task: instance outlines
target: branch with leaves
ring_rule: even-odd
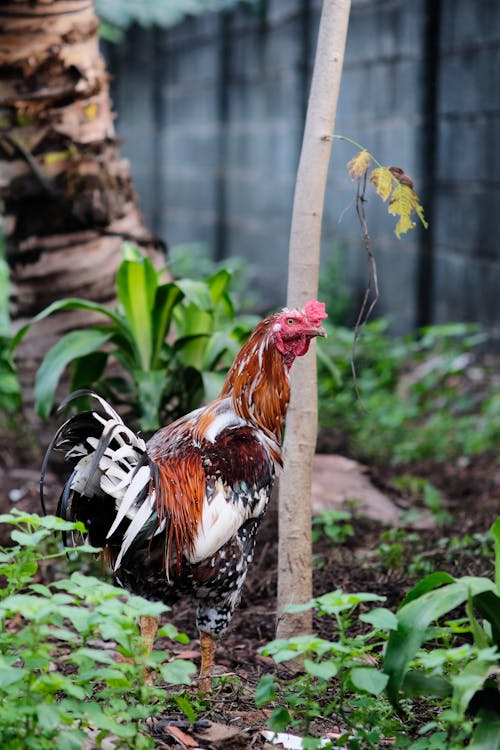
[[[403,234],[414,228],[415,224],[412,217],[416,215],[424,227],[429,227],[424,215],[424,211],[419,198],[415,191],[412,179],[399,166],[382,166],[367,149],[346,136],[337,135],[336,138],[346,141],[356,146],[360,151],[349,161],[347,168],[352,180],[365,181],[367,177],[385,203],[389,198],[388,213],[400,217],[395,228],[395,233],[398,238]],[[373,164],[375,165],[370,174],[368,173]]]

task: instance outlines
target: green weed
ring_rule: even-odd
[[[474,362],[474,353],[486,337],[473,326],[458,323],[426,328],[417,335],[388,336],[388,321],[383,319],[368,323],[364,328],[357,345],[355,362],[357,377],[355,382],[351,373],[352,330],[330,326],[326,345],[318,353],[319,420],[321,426],[342,434],[347,440],[353,454],[370,461],[400,463],[430,458],[440,461],[481,452],[497,447],[500,441],[500,394],[498,384],[489,381],[487,369]]]
[[[155,746],[144,725],[144,720],[159,713],[169,704],[176,706],[183,696],[178,687],[168,691],[145,683],[144,676],[146,668],[154,668],[161,681],[176,686],[187,685],[196,668],[191,663],[180,659],[170,660],[166,652],[154,652],[148,657],[143,647],[137,622],[140,614],[157,616],[169,608],[131,595],[96,578],[75,572],[70,577],[46,585],[37,581],[40,549],[55,531],[71,533],[84,531],[82,524],[71,524],[58,518],[14,512],[0,517],[0,522],[14,525],[12,533],[13,546],[0,550],[0,572],[4,585],[0,592],[0,745],[9,750],[57,748],[75,750],[87,742],[99,748],[104,738],[113,736],[116,748],[145,749]],[[161,632],[168,637],[185,642],[187,638],[170,625]],[[49,555],[54,558],[65,554],[63,548]],[[93,550],[82,545],[78,551],[85,553]]]

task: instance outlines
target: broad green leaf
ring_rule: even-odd
[[[203,354],[203,361],[202,366],[203,370],[214,369],[222,356],[227,350],[232,348],[235,342],[228,333],[221,331],[217,331],[207,338],[205,344]]]
[[[182,362],[185,367],[191,367],[195,369],[199,372],[203,372],[204,366],[205,352],[208,340],[211,334],[208,330],[207,332],[195,332],[177,339],[173,347],[177,354],[178,359]],[[207,315],[200,311],[201,315]]]
[[[190,279],[181,279],[176,282],[177,286],[184,294],[187,300],[192,303],[197,307],[206,312],[210,312],[212,308],[212,300],[209,286],[206,282]]]
[[[202,374],[203,385],[204,389],[204,399],[207,403],[213,400],[220,394],[225,378],[225,373],[217,371],[216,372],[208,371],[204,371]]]
[[[316,347],[316,353],[318,360],[321,364],[327,368],[333,380],[335,386],[339,387],[342,383],[342,376],[341,371],[335,364],[332,358],[324,351],[322,347]]]
[[[85,356],[94,352],[110,340],[111,332],[90,329],[73,331],[62,337],[46,355],[36,375],[35,384],[35,401],[38,414],[45,419],[49,416],[54,400],[55,393],[60,377],[69,363],[76,358]]]
[[[153,339],[153,349],[151,361],[151,369],[158,369],[160,362],[160,357],[163,345],[169,332],[172,318],[172,311],[182,298],[183,294],[176,284],[171,283],[159,286],[157,290],[152,313],[153,329],[152,333]]]
[[[118,669],[111,668],[100,665],[98,669],[99,671],[99,679],[104,681],[109,686],[120,689],[126,689],[130,687],[130,681],[124,673]],[[92,667],[92,671],[95,671],[95,667]]]
[[[184,714],[188,720],[191,725],[195,722],[197,717],[197,713],[194,707],[192,702],[186,697],[182,695],[173,695],[173,698],[178,707]]]
[[[401,608],[413,600],[434,589],[445,584],[452,583],[456,580],[451,575],[443,571],[437,571],[430,574],[417,583],[416,586],[409,591],[403,601],[400,607]]]
[[[118,270],[116,279],[118,297],[124,310],[127,322],[132,334],[138,357],[138,364],[145,371],[150,369],[153,349],[153,328],[152,313],[158,282],[158,274],[149,258],[145,257],[140,261],[123,261]]]
[[[366,667],[358,667],[350,669],[349,676],[354,687],[358,689],[376,696],[382,692],[386,686],[389,679],[387,675],[374,668]]]
[[[345,610],[353,608],[362,603],[366,602],[385,601],[385,597],[366,592],[354,593],[346,593],[339,590],[322,595],[315,600],[315,605],[319,611],[328,614],[335,614]]]
[[[402,688],[403,693],[408,697],[421,696],[427,696],[446,697],[452,694],[452,687],[449,680],[439,675],[428,675],[420,671],[412,670],[407,672],[404,678]]]
[[[141,262],[144,257],[143,253],[140,250],[135,244],[129,241],[123,241],[121,248],[121,256],[123,261],[128,261]]]
[[[429,625],[451,610],[467,601],[469,594],[473,596],[494,588],[494,584],[489,580],[484,578],[464,577],[452,583],[430,591],[404,605],[397,613],[398,623],[398,629],[391,632],[388,640],[384,662],[384,671],[389,677],[387,692],[389,699],[393,705],[397,705],[400,690],[405,674],[410,663],[425,638],[426,631]]]
[[[121,722],[116,719],[109,713],[105,713],[98,703],[89,701],[81,708],[88,716],[92,723],[96,728],[105,730],[109,733],[121,738],[132,738],[136,733],[136,729],[132,724]]]
[[[165,370],[151,370],[147,371],[134,371],[134,379],[136,383],[141,415],[141,429],[147,432],[155,430],[160,426],[159,419],[160,415],[159,413],[166,382]]]
[[[127,608],[134,612],[137,616],[142,615],[147,615],[153,617],[158,617],[162,614],[170,610],[170,607],[158,601],[151,601],[139,596],[133,595],[129,595],[127,602]],[[178,635],[178,631],[171,623],[167,623],[162,629],[162,635],[173,639]]]
[[[31,326],[35,323],[46,318],[55,312],[67,310],[81,309],[99,313],[111,319],[118,330],[124,332],[124,326],[122,318],[116,313],[108,308],[93,302],[77,298],[68,298],[55,301],[34,317],[30,323],[22,327],[11,340],[10,350],[14,349],[24,337]]]
[[[12,540],[16,542],[20,545],[26,547],[34,547],[38,546],[43,539],[47,537],[47,532],[44,528],[40,530],[35,532],[28,533],[17,530],[12,531],[11,536]]]
[[[376,608],[367,613],[360,615],[359,619],[372,625],[377,629],[384,630],[395,630],[398,626],[398,621],[396,615],[391,611],[385,608]]]
[[[97,382],[104,373],[108,360],[109,352],[99,352],[91,353],[85,357],[81,357],[73,361],[71,366],[72,376],[72,390],[76,390],[87,387]]]
[[[255,702],[258,707],[262,707],[267,703],[274,700],[276,696],[276,688],[274,676],[268,674],[261,677],[255,691]]]
[[[289,649],[283,648],[283,649],[274,654],[273,658],[276,664],[282,663],[283,661],[287,661],[292,659],[296,659],[299,655],[298,651],[294,649]]]
[[[197,672],[195,665],[189,661],[181,659],[174,659],[173,661],[166,664],[161,665],[161,670],[162,678],[169,683],[175,685],[180,684],[189,685],[191,682],[191,676]]]
[[[491,532],[493,536],[494,540],[495,552],[495,582],[497,589],[497,591],[500,595],[500,517],[496,519],[491,528]]]
[[[64,530],[73,530],[85,533],[86,529],[82,522],[78,522],[66,521],[59,517],[51,515],[40,517],[40,525],[44,528],[51,530],[63,531]]]
[[[309,674],[320,679],[327,681],[331,679],[336,675],[338,670],[337,667],[333,661],[315,662],[309,659],[304,659],[304,667]]]
[[[466,614],[470,624],[470,628],[473,638],[473,642],[476,647],[482,649],[487,648],[490,642],[489,636],[481,625],[476,617],[474,610],[473,602],[474,600],[470,593],[465,606],[466,608]],[[486,593],[490,593],[494,596],[493,592],[483,592]]]
[[[472,698],[477,691],[483,688],[485,682],[491,674],[498,672],[496,665],[497,657],[496,653],[490,653],[490,659],[475,659],[469,663],[461,670],[459,674],[452,677],[451,680],[453,687],[452,706],[462,715],[464,715]]]
[[[273,711],[268,721],[269,726],[272,731],[277,732],[281,732],[289,725],[292,720],[290,714],[286,708],[282,707],[276,707]]]
[[[231,274],[225,269],[221,269],[208,279],[207,283],[210,291],[211,303],[212,308],[216,307],[223,294],[226,290],[231,278]]]
[[[68,658],[68,660],[78,664],[87,661],[106,664],[115,664],[115,656],[107,650],[97,648],[81,647],[72,651]]]
[[[485,591],[473,597],[473,604],[480,614],[485,619],[490,623],[492,631],[492,638],[499,649],[500,647],[500,598],[494,591]]]
[[[306,603],[294,604],[289,604],[283,609],[287,613],[298,613],[306,611],[316,606],[316,601],[317,600],[313,599]]]
[[[468,746],[468,750],[500,750],[500,716],[496,713],[484,711],[480,714],[478,723],[474,730],[472,738]]]
[[[45,701],[37,707],[37,718],[39,726],[46,732],[53,732],[59,724],[61,717],[61,711],[58,706]]]
[[[3,656],[0,663],[0,688],[5,688],[24,679],[28,673],[28,670],[23,668],[16,668],[4,663],[3,662]]]

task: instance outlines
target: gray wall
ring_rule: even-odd
[[[257,8],[240,7],[230,13],[193,18],[168,31],[131,29],[124,43],[107,51],[114,77],[113,92],[124,153],[130,157],[136,186],[148,224],[171,245],[200,240],[208,244],[216,259],[239,254],[248,259],[265,309],[284,303],[290,216],[320,10],[320,0],[268,0]],[[402,166],[412,177],[430,223],[429,231],[419,228],[397,240],[393,232],[395,221],[372,190],[368,191],[367,217],[377,263],[382,297],[376,311],[392,315],[395,330],[404,330],[429,322],[472,320],[500,329],[500,247],[495,226],[500,214],[499,148],[500,90],[500,0],[353,0],[336,131],[364,144],[382,164]],[[340,250],[353,299],[357,305],[366,285],[366,258],[353,205],[355,190],[344,167],[356,151],[348,144],[335,140],[325,207],[322,258]]]

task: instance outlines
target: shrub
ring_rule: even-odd
[[[231,362],[247,335],[254,321],[248,318],[236,318],[228,288],[230,273],[222,268],[205,281],[186,279],[166,283],[162,281],[162,272],[155,269],[151,260],[129,244],[124,244],[122,262],[116,275],[118,308],[113,310],[83,299],[63,299],[52,304],[34,318],[31,325],[60,310],[81,309],[96,312],[103,316],[103,324],[69,332],[47,353],[36,376],[35,387],[35,401],[39,415],[46,419],[51,412],[58,382],[66,367],[70,366],[73,389],[89,387],[108,397],[116,404],[132,404],[142,430],[149,432],[157,429],[162,421],[175,418],[198,406],[204,396],[208,401],[218,393],[224,377],[224,365]],[[15,337],[14,346],[22,339],[29,326],[25,326]],[[109,368],[113,361],[119,365],[119,374],[113,373]]]
[[[352,453],[362,458],[380,462],[409,462],[427,458],[444,460],[494,449],[500,439],[500,394],[497,383],[489,382],[487,369],[475,364],[474,353],[485,338],[473,325],[452,324],[427,328],[416,335],[389,338],[387,320],[377,320],[364,326],[356,350],[355,366],[357,376],[355,381],[351,371],[352,331],[341,327],[331,327],[325,347],[318,349],[319,375],[320,426],[332,429],[346,438]]]
[[[144,676],[146,668],[154,668],[168,685],[187,685],[196,668],[189,661],[171,660],[166,652],[154,652],[147,657],[136,622],[139,615],[157,616],[169,608],[128,594],[95,578],[75,572],[68,578],[46,585],[37,581],[42,546],[55,531],[65,532],[84,531],[82,524],[69,523],[57,518],[14,512],[0,517],[0,521],[16,526],[12,534],[13,547],[0,550],[0,572],[5,584],[0,591],[0,745],[11,750],[62,748],[62,750],[78,750],[89,738],[94,747],[100,747],[104,737],[113,736],[117,748],[152,749],[153,743],[144,726],[144,719],[159,713],[169,704],[182,706],[187,700],[177,690],[171,692],[145,683]],[[185,642],[187,638],[168,625],[159,634]],[[44,558],[64,555],[64,550],[60,549]],[[78,551],[85,553],[93,550],[82,545]]]

